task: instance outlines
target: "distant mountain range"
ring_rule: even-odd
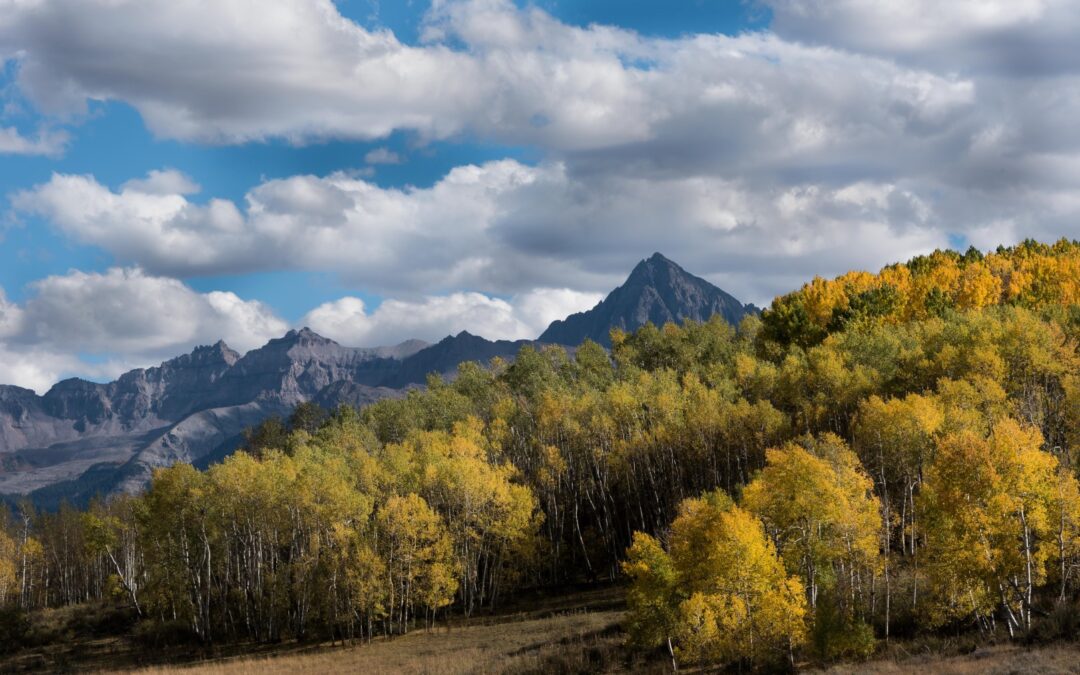
[[[594,308],[553,323],[536,341],[492,341],[463,332],[432,345],[415,339],[392,347],[347,348],[306,328],[288,333],[242,356],[222,342],[200,348],[155,367],[130,371],[106,385],[73,378],[57,383],[43,396],[19,387],[0,385],[0,495],[10,499],[23,494],[46,508],[66,499],[78,504],[97,494],[140,491],[155,468],[183,461],[195,463],[226,455],[238,446],[243,430],[273,415],[286,415],[300,402],[314,401],[327,408],[342,404],[361,406],[383,398],[402,396],[409,387],[422,385],[430,373],[451,375],[461,362],[513,357],[526,344],[557,344],[574,347],[589,338],[608,347],[610,329],[634,330],[649,321],[658,325],[690,319],[704,321],[717,313],[733,324],[756,310],[702,279],[694,276],[658,253],[636,265],[628,279]]]

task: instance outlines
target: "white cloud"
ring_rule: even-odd
[[[9,302],[3,289],[0,287],[0,341],[18,333],[22,328],[23,311],[17,304]]]
[[[493,340],[535,339],[554,319],[593,307],[602,297],[598,294],[577,292],[565,289],[537,289],[506,300],[489,297],[479,293],[455,293],[443,296],[430,296],[414,301],[386,300],[369,314],[362,299],[347,297],[318,306],[300,321],[319,333],[348,345],[367,346],[395,344],[410,338],[436,341],[447,335],[465,331]]]
[[[57,115],[82,114],[89,100],[124,100],[135,106],[153,131],[163,137],[214,142],[234,142],[277,136],[296,140],[340,136],[355,138],[383,137],[395,128],[415,129],[435,138],[456,132],[476,104],[475,77],[464,77],[476,66],[468,56],[440,47],[412,48],[401,44],[390,32],[371,32],[343,18],[330,0],[280,0],[270,4],[236,0],[207,0],[177,3],[166,0],[0,0],[0,54],[19,61],[19,88],[45,112]]]
[[[913,63],[950,70],[1031,76],[1080,69],[1080,58],[1075,49],[1076,32],[1080,27],[1080,17],[1072,0],[909,0],[900,3],[887,0],[760,0],[772,10],[772,29],[787,38],[826,44],[864,53],[885,55]]]
[[[214,343],[221,338],[242,353],[283,334],[289,326],[259,302],[243,300],[230,292],[198,293],[176,279],[150,276],[140,270],[115,268],[103,273],[70,272],[62,276],[50,276],[31,284],[31,297],[20,306],[8,301],[0,291],[0,383],[20,385],[42,393],[62,376],[111,378],[132,367],[153,365],[191,349],[194,345]]]
[[[183,195],[196,194],[201,191],[201,187],[188,176],[181,172],[171,169],[151,170],[145,179],[132,179],[125,182],[121,187],[121,192],[134,192],[151,195],[167,195],[172,194]]]
[[[1017,81],[966,68],[948,69],[948,34],[927,18],[945,12],[966,41],[983,35],[1051,33],[1058,1],[913,6],[867,0],[774,0],[776,32],[654,38],[607,26],[572,27],[533,7],[520,9],[507,0],[436,1],[425,22],[421,46],[402,45],[391,33],[368,30],[343,18],[329,0],[284,0],[254,12],[241,0],[175,3],[162,0],[8,0],[0,30],[0,53],[17,54],[19,86],[43,108],[71,112],[90,99],[121,99],[136,107],[158,135],[226,144],[278,136],[297,142],[330,138],[382,138],[397,128],[440,139],[458,134],[541,148],[537,167],[509,161],[457,167],[429,188],[382,189],[359,173],[289,177],[255,186],[242,202],[191,200],[192,180],[169,172],[111,191],[89,176],[62,175],[15,198],[16,208],[44,216],[73,238],[108,250],[120,261],[161,275],[235,274],[257,269],[328,269],[370,292],[408,298],[470,289],[499,297],[542,286],[604,291],[639,257],[658,249],[759,303],[805,274],[830,274],[882,263],[1008,218],[1051,237],[1077,234],[1077,214],[1067,195],[1080,190],[1078,175],[1059,170],[1080,157],[1080,75]],[[861,184],[890,196],[859,205],[850,195]],[[1035,53],[1068,72],[1068,55]],[[924,48],[941,52],[938,61],[907,58]],[[391,161],[391,151],[378,147],[366,161]],[[872,49],[878,34],[895,43]]]
[[[535,288],[569,287],[587,292],[608,292],[643,255],[658,249],[695,272],[720,280],[738,297],[760,303],[798,283],[798,275],[840,273],[854,267],[874,267],[948,243],[949,233],[986,224],[983,218],[944,220],[938,212],[943,197],[924,197],[917,186],[880,181],[857,181],[835,186],[813,182],[787,186],[720,177],[574,176],[563,162],[529,166],[508,160],[455,168],[430,188],[385,189],[351,175],[301,176],[265,182],[248,192],[245,211],[229,201],[213,200],[201,206],[178,194],[149,194],[125,189],[115,193],[88,176],[55,175],[49,182],[14,197],[17,209],[44,216],[76,240],[102,247],[123,260],[157,274],[184,276],[225,271],[290,269],[334,271],[348,283],[386,296],[406,299],[469,288],[491,295],[522,293]],[[1012,206],[1017,212],[1035,206],[1026,202]]]
[[[170,260],[185,260],[184,266],[191,268],[208,267],[222,258],[222,252],[207,247],[213,244],[234,250],[246,239],[243,231],[244,219],[233,203],[214,199],[205,205],[197,205],[188,201],[183,194],[161,192],[160,188],[177,181],[177,175],[160,172],[144,180],[128,181],[118,193],[113,193],[88,176],[54,175],[52,180],[34,191],[16,194],[13,199],[14,207],[46,215],[65,232],[82,241],[102,246],[124,260],[142,263],[149,268],[168,269]]]
[[[404,161],[399,154],[384,147],[379,147],[366,153],[364,159],[365,163],[370,164],[400,164]]]
[[[584,293],[568,289],[549,288],[551,289],[538,289],[515,296],[512,301],[516,312],[524,323],[528,324],[532,331],[532,338],[540,335],[553,321],[563,319],[572,314],[592,309],[604,298],[605,293]]]
[[[77,372],[92,376],[103,373],[103,364],[81,363],[77,357],[69,353],[51,348],[46,345],[8,344],[8,340],[19,340],[26,326],[24,309],[17,304],[8,300],[4,291],[0,287],[0,384],[9,384],[35,390],[41,394],[63,376]]]
[[[298,142],[328,138],[379,139],[396,130],[415,131],[425,138],[445,138],[465,131],[507,142],[530,143],[558,151],[586,151],[644,143],[679,144],[690,134],[720,143],[768,141],[771,148],[816,138],[802,149],[825,150],[837,140],[865,143],[914,121],[938,131],[968,102],[970,85],[950,77],[925,73],[829,49],[803,47],[766,34],[694,35],[672,40],[645,38],[629,31],[605,26],[573,27],[535,8],[518,9],[508,0],[436,2],[426,21],[426,43],[416,47],[402,44],[390,32],[372,32],[342,17],[330,0],[277,0],[271,9],[242,0],[207,0],[178,3],[167,0],[0,0],[7,20],[0,24],[0,53],[19,60],[18,85],[42,110],[60,115],[82,112],[88,100],[123,100],[136,107],[156,135],[225,144],[280,136]],[[838,116],[835,105],[841,100],[854,109]]]
[[[32,284],[34,296],[24,304],[20,333],[9,341],[73,352],[172,355],[178,350],[197,344],[211,343],[223,338],[241,352],[249,350],[286,331],[288,325],[259,302],[242,300],[231,293],[216,292],[200,294],[176,279],[150,276],[140,270],[113,268],[104,273],[71,272],[63,276],[49,276]]]
[[[39,129],[36,135],[31,138],[24,136],[14,127],[0,127],[0,155],[4,154],[57,157],[63,154],[70,140],[69,134],[63,131],[44,129]]]
[[[0,383],[9,383],[43,392],[62,376],[112,378],[136,366],[150,366],[193,348],[223,339],[240,352],[264,345],[270,338],[282,336],[289,326],[262,303],[223,292],[199,293],[177,280],[148,275],[141,270],[113,268],[101,274],[73,271],[61,276],[49,276],[30,285],[31,296],[21,307],[7,300],[0,291]]]
[[[84,372],[93,367],[78,363],[77,359],[69,355],[35,349],[10,350],[0,342],[0,383],[27,388],[42,394],[46,391],[63,376],[75,372]]]

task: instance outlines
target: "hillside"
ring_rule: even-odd
[[[39,505],[53,509],[63,500],[83,504],[97,494],[134,493],[145,487],[153,469],[179,462],[205,463],[220,460],[239,445],[241,431],[273,416],[286,417],[296,404],[312,401],[330,411],[340,405],[365,406],[382,399],[402,397],[409,389],[423,386],[431,373],[451,377],[461,362],[474,361],[486,364],[493,358],[512,359],[528,341],[491,341],[464,331],[431,345],[414,339],[393,347],[347,348],[306,328],[295,330],[241,356],[222,341],[150,368],[133,370],[107,385],[73,378],[58,383],[42,396],[18,387],[0,386],[0,496],[29,495]],[[607,345],[611,328],[634,329],[650,320],[657,324],[685,319],[704,320],[716,313],[735,324],[748,310],[728,295],[657,254],[637,266],[626,281],[591,312],[554,323],[537,342],[579,346],[587,337]]]

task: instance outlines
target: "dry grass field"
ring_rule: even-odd
[[[445,674],[465,673],[638,672],[654,668],[624,648],[625,636],[620,627],[624,614],[621,588],[604,587],[552,596],[535,596],[520,600],[519,605],[506,607],[498,615],[455,618],[430,630],[417,630],[404,636],[346,645],[288,643],[277,645],[226,644],[207,651],[194,647],[151,648],[131,634],[94,636],[92,631],[70,628],[89,622],[79,611],[58,611],[39,616],[38,621],[47,624],[52,638],[47,645],[0,658],[0,672],[249,673],[335,673],[339,672]]]
[[[91,672],[194,675],[240,674],[271,675],[298,673],[383,673],[423,675],[558,673],[669,673],[670,665],[659,653],[649,658],[626,649],[621,625],[624,615],[621,589],[605,587],[553,596],[522,598],[519,606],[506,608],[497,615],[455,619],[430,631],[418,630],[404,636],[345,646],[324,644],[228,645],[201,653],[177,647],[164,650],[148,649],[130,637],[67,634],[46,647],[28,650],[0,660],[0,672]],[[834,665],[824,670],[815,670],[812,663],[801,664],[803,670],[840,675],[859,673],[887,675],[906,673],[943,673],[948,675],[1034,673],[1039,674],[1080,673],[1080,644],[1067,643],[1029,649],[1014,645],[985,646],[965,655],[961,644],[949,639],[926,639],[917,644],[896,641],[870,662]],[[50,621],[78,623],[78,618],[58,612]],[[682,672],[703,672],[693,667]]]
[[[914,673],[950,675],[970,675],[1053,674],[1080,673],[1080,645],[1066,644],[1028,649],[1017,646],[1001,646],[978,649],[971,654],[945,657],[938,655],[900,656],[890,660],[876,660],[864,663],[839,665],[822,672],[838,675],[860,674],[885,675]]]
[[[574,613],[540,619],[530,619],[414,632],[408,635],[357,646],[322,649],[311,653],[266,657],[227,659],[178,667],[155,667],[138,671],[145,674],[186,673],[197,675],[237,674],[272,675],[298,673],[399,673],[403,675],[454,675],[470,673],[591,672],[623,669],[623,663],[608,662],[620,651],[622,637],[618,627],[623,613],[616,611]]]
[[[621,613],[609,611],[469,627],[453,631],[418,632],[398,639],[361,646],[285,656],[230,659],[187,666],[153,668],[137,671],[144,674],[241,675],[274,675],[290,673],[399,673],[409,675],[454,675],[468,673],[566,673],[667,672],[667,664],[662,661],[627,661],[617,626]],[[1007,646],[985,648],[968,655],[945,657],[938,655],[904,656],[901,649],[895,658],[835,666],[820,672],[835,675],[898,675],[903,674],[988,675],[1080,673],[1080,649],[1075,644],[1031,649]],[[684,672],[702,672],[692,668]]]

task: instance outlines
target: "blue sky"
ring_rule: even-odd
[[[42,389],[63,375],[106,379],[224,336],[243,350],[304,322],[347,344],[376,344],[414,337],[432,340],[464,328],[494,338],[534,336],[546,322],[592,305],[641,259],[657,249],[745,300],[761,304],[813,277],[884,264],[940,246],[991,247],[1029,236],[1050,240],[1079,234],[1080,60],[1071,46],[1078,20],[1066,1],[967,3],[758,0],[579,1],[442,0],[436,1],[317,0],[168,2],[45,0],[37,6],[0,0],[0,380]]]

